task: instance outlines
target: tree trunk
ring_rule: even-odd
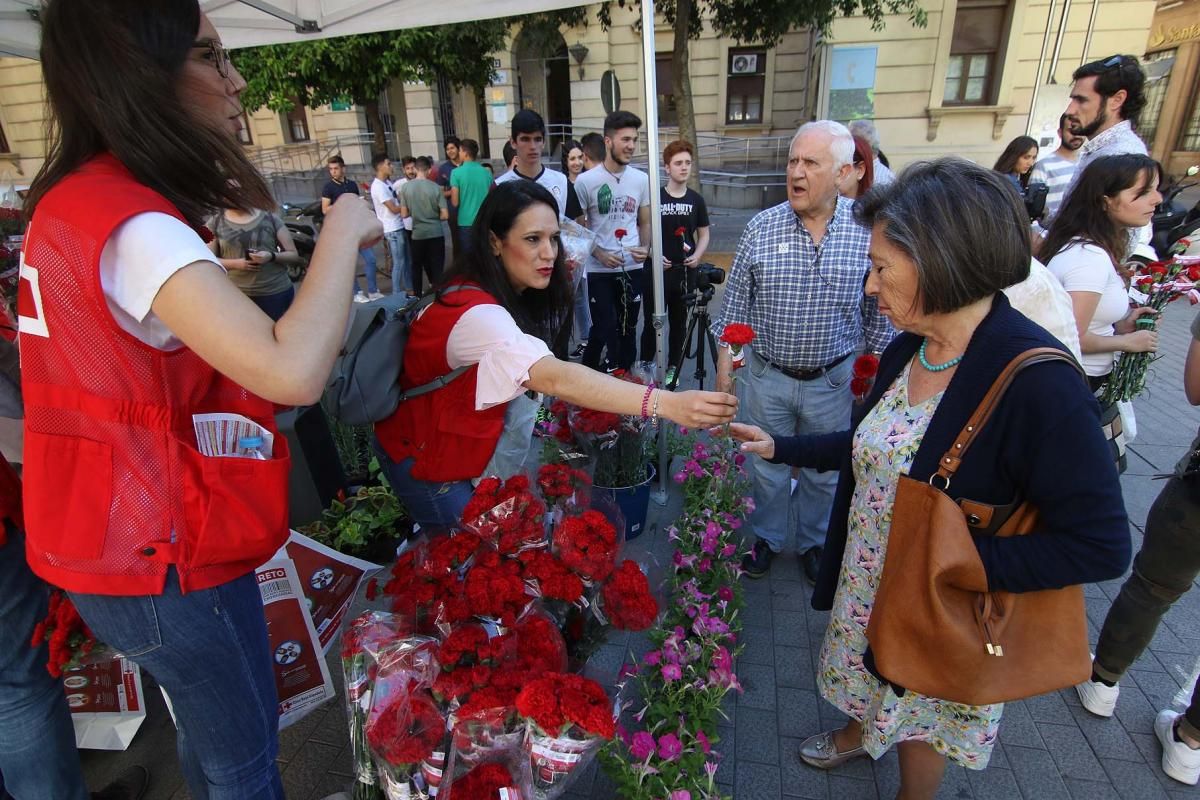
[[[372,154],[388,153],[387,139],[380,111],[378,99],[371,99],[363,103],[366,115],[371,122],[373,130]]]
[[[694,0],[677,0],[676,6],[672,71],[672,90],[675,97],[680,138],[692,143],[697,150],[694,157],[692,172],[688,182],[689,186],[698,192],[700,191],[700,164],[693,97],[689,73],[689,42],[690,20],[693,12]]]

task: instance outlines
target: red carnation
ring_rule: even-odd
[[[608,739],[614,735],[613,704],[599,683],[576,674],[552,673],[528,683],[517,696],[516,704],[519,715],[535,723],[541,730],[550,735],[560,735],[574,725],[588,734]]]
[[[430,698],[419,695],[411,695],[402,693],[378,711],[373,710],[372,717],[366,727],[367,740],[373,752],[393,767],[410,767],[430,757],[442,742],[445,732],[445,719]]]
[[[464,582],[464,595],[467,605],[475,615],[499,619],[506,625],[512,625],[528,605],[532,598],[526,592],[518,561],[503,558],[498,552],[492,551],[481,555],[468,573]]]
[[[556,555],[544,550],[534,550],[522,555],[521,559],[523,566],[522,575],[525,580],[534,582],[541,597],[550,600],[558,600],[570,603],[576,602],[583,594],[583,584],[581,579],[573,572]]]
[[[680,226],[675,229],[674,235],[679,237],[683,237],[686,233],[686,229],[684,226]]]
[[[641,631],[651,626],[658,614],[658,605],[650,590],[647,578],[636,562],[626,559],[604,585],[601,592],[604,611],[614,627],[620,630]]]
[[[451,793],[454,800],[498,800],[502,797],[501,790],[509,789],[508,797],[520,797],[516,783],[506,766],[496,762],[489,762],[477,766],[461,778],[455,780],[451,787]]]
[[[559,557],[565,565],[587,580],[604,580],[612,572],[617,550],[617,534],[615,528],[603,514],[594,510],[588,510],[581,515],[565,518],[554,536],[554,546]]]
[[[879,357],[874,354],[867,353],[857,357],[853,363],[853,377],[872,378],[877,374],[879,365]]]
[[[731,323],[726,325],[723,333],[721,339],[723,343],[736,347],[741,347],[752,343],[755,337],[755,332],[752,327],[746,324],[738,323]]]
[[[619,228],[614,231],[614,236],[618,241],[623,239],[627,234],[627,230],[623,228]]]

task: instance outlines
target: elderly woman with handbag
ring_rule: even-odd
[[[971,770],[987,767],[1004,702],[1064,687],[1087,677],[1090,670],[1081,584],[1117,578],[1129,563],[1131,544],[1118,478],[1098,425],[1099,409],[1075,361],[1058,341],[1011,307],[1001,290],[1026,278],[1031,258],[1026,219],[1004,177],[959,159],[945,159],[911,167],[897,183],[869,192],[856,211],[872,232],[867,290],[901,333],[882,355],[873,385],[853,413],[851,429],[840,433],[775,439],[753,426],[731,426],[744,451],[793,466],[841,471],[813,607],[833,610],[821,652],[817,680],[822,695],[851,719],[842,729],[810,736],[801,746],[800,758],[825,770],[861,755],[878,758],[896,744],[902,773],[899,798],[934,798],[948,759]]]

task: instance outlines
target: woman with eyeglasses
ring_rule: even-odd
[[[26,208],[31,217],[23,258],[20,341],[25,387],[25,514],[28,561],[37,576],[65,590],[97,637],[146,669],[171,697],[178,725],[178,752],[192,797],[284,798],[278,768],[278,705],[262,604],[254,572],[287,538],[288,449],[273,420],[274,404],[302,405],[318,399],[340,345],[350,310],[357,251],[383,235],[378,220],[357,198],[339,200],[328,214],[307,277],[288,310],[275,322],[234,285],[206,245],[202,222],[219,209],[271,209],[275,201],[237,142],[245,84],[195,0],[50,2],[42,10],[41,60],[54,133],[48,159],[31,186]],[[235,443],[243,457],[228,456],[228,441],[200,440],[196,414],[239,414],[273,437],[273,447],[248,436]]]

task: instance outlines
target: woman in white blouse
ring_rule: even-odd
[[[494,188],[488,195],[471,230],[472,243],[441,284],[438,297],[414,322],[405,349],[400,384],[405,391],[447,377],[443,387],[405,400],[391,417],[375,425],[377,452],[391,484],[414,520],[428,530],[455,526],[477,479],[487,474],[505,477],[520,471],[529,449],[540,392],[586,408],[656,419],[662,417],[693,428],[731,421],[737,408],[737,398],[726,393],[694,391],[673,393],[620,380],[553,356],[549,347],[570,323],[573,298],[564,257],[559,245],[558,203],[546,189],[531,181],[510,181]]]
[[[1130,308],[1127,286],[1121,267],[1128,248],[1130,232],[1148,224],[1161,197],[1157,189],[1160,178],[1159,165],[1147,156],[1130,154],[1099,158],[1087,167],[1059,212],[1038,253],[1071,297],[1083,356],[1083,366],[1094,391],[1100,388],[1113,367],[1116,352],[1152,352],[1158,349],[1158,333],[1137,327],[1137,319],[1156,312],[1146,307]]]

